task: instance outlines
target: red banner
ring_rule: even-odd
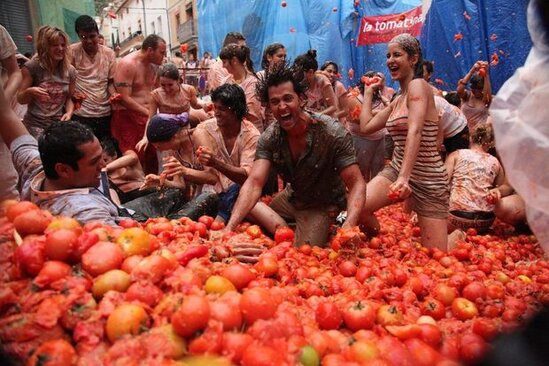
[[[363,16],[357,39],[357,46],[370,44],[385,43],[389,42],[392,38],[399,34],[405,33],[409,33],[415,36],[419,36],[423,22],[422,6],[420,6],[404,13],[378,16]]]

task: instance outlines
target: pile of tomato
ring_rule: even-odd
[[[515,331],[549,303],[549,264],[534,236],[516,235],[507,227],[498,224],[494,234],[481,236],[470,230],[465,240],[448,252],[423,248],[419,243],[420,231],[397,204],[378,212],[383,231],[377,237],[366,238],[356,229],[337,229],[326,248],[292,245],[293,231],[288,228],[279,229],[272,241],[258,226],[242,223],[234,233],[221,234],[222,225],[203,215],[199,220],[156,218],[141,224],[127,218],[116,228],[98,222],[81,225],[72,218],[55,217],[28,202],[4,202],[0,222],[0,346],[3,353],[18,364],[35,365],[320,365],[451,365],[475,363],[491,348],[490,341],[502,333]],[[256,264],[235,261],[232,252],[236,247],[265,248]]]

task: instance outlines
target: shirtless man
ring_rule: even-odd
[[[130,149],[135,149],[135,145],[143,136],[149,113],[149,107],[152,90],[158,86],[156,77],[158,65],[161,65],[166,53],[166,43],[160,36],[152,34],[144,40],[140,51],[132,53],[119,60],[114,79],[114,85],[120,96],[119,103],[113,106],[113,113],[111,129],[112,135],[118,140],[120,149],[124,152]],[[138,154],[141,162],[146,173],[157,173],[157,164],[156,155],[153,148],[149,148]]]

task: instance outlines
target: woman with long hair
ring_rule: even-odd
[[[298,56],[294,62],[294,67],[303,73],[304,79],[308,87],[306,93],[307,99],[306,104],[306,108],[314,112],[335,116],[338,108],[337,98],[330,81],[325,75],[317,72],[318,68],[318,63],[316,57],[316,50],[311,49],[304,54]]]
[[[223,83],[229,82],[239,85],[245,92],[248,109],[248,113],[245,118],[251,122],[261,133],[266,128],[265,123],[264,110],[256,94],[256,85],[259,81],[254,70],[252,61],[250,57],[250,50],[247,46],[234,44],[229,44],[222,49],[219,56],[223,63],[223,67],[229,72],[229,77],[226,78]]]
[[[467,118],[469,131],[473,132],[477,125],[486,123],[489,113],[489,109],[492,98],[490,81],[489,76],[489,66],[488,62],[482,61],[477,61],[466,75],[458,83],[457,92],[462,101],[461,107],[462,111]],[[469,91],[465,88],[470,83],[471,90]]]
[[[421,232],[421,244],[429,248],[436,247],[444,250],[448,249],[447,221],[449,200],[448,179],[445,167],[437,148],[438,118],[432,89],[422,77],[422,53],[419,41],[409,34],[402,34],[393,38],[388,44],[387,63],[392,79],[399,82],[401,92],[388,107],[374,115],[373,111],[374,95],[379,88],[381,80],[364,87],[364,102],[360,117],[360,129],[362,133],[368,134],[386,127],[394,142],[395,147],[391,163],[367,184],[366,207],[362,214],[361,222],[366,222],[367,230],[376,233],[379,229],[379,223],[373,213],[383,207],[398,201],[409,200],[410,206],[418,214],[418,222]]]
[[[69,38],[63,30],[50,26],[43,26],[38,30],[36,46],[37,54],[23,66],[22,71],[23,78],[17,98],[19,103],[29,105],[23,121],[32,136],[38,137],[47,126],[55,121],[67,121],[71,119],[74,109],[74,104],[71,98],[74,92],[76,73],[75,68],[70,64],[69,55]]]

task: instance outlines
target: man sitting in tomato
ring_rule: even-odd
[[[199,147],[197,153],[199,162],[215,175],[216,183],[212,185],[208,184],[203,185],[202,191],[211,191],[217,193],[220,199],[216,220],[225,223],[229,218],[241,186],[248,176],[253,164],[257,143],[260,133],[252,123],[244,118],[248,112],[244,90],[239,85],[226,83],[212,91],[211,98],[214,106],[215,118],[200,123],[196,128],[193,134],[193,139]],[[285,225],[284,221],[271,209],[264,203],[259,201],[250,210],[248,217],[274,234],[276,227]]]
[[[268,104],[276,120],[261,135],[258,141],[254,164],[248,177],[241,189],[230,219],[227,225],[227,230],[233,230],[257,203],[272,166],[276,167],[278,172],[288,184],[284,190],[274,197],[270,207],[283,218],[296,220],[296,245],[307,243],[324,247],[327,242],[330,224],[334,223],[337,215],[341,210],[347,209],[347,218],[343,226],[350,227],[359,225],[361,211],[364,206],[366,185],[359,169],[351,136],[344,127],[331,117],[305,110],[305,87],[298,73],[286,65],[281,66],[268,72],[258,85],[258,95],[262,102]]]

